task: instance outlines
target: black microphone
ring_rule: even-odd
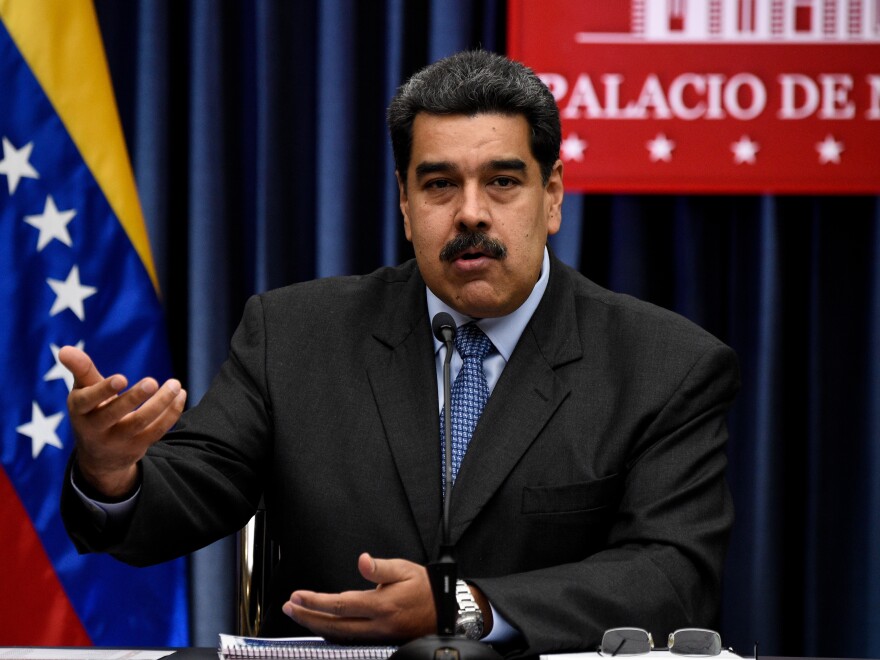
[[[446,350],[443,368],[444,406],[444,429],[445,481],[446,487],[444,498],[442,525],[442,544],[441,549],[449,545],[449,507],[452,484],[451,427],[451,379],[450,368],[454,347],[454,339],[456,332],[455,322],[451,315],[446,312],[440,312],[433,317],[432,328],[435,337],[445,343]]]
[[[478,641],[455,635],[455,624],[458,614],[458,603],[455,593],[457,577],[457,565],[454,558],[454,547],[450,540],[449,512],[453,485],[452,479],[451,434],[451,387],[450,366],[456,330],[455,320],[447,312],[439,312],[432,320],[432,329],[435,337],[446,344],[446,352],[443,367],[444,407],[444,427],[445,487],[442,516],[440,553],[437,560],[428,564],[427,568],[437,615],[438,634],[416,639],[402,646],[390,656],[389,660],[501,660],[501,656],[489,646]]]
[[[438,340],[446,343],[448,348],[449,344],[453,342],[456,332],[456,326],[453,318],[448,312],[440,312],[434,316],[432,323],[432,330],[434,335]]]
[[[437,616],[437,627],[439,635],[454,635],[458,609],[458,604],[455,592],[457,576],[457,565],[453,556],[453,549],[450,542],[449,518],[452,487],[451,390],[451,359],[453,354],[456,329],[455,320],[446,312],[439,312],[432,320],[432,329],[435,337],[445,343],[446,349],[443,368],[444,408],[444,423],[445,486],[441,527],[440,553],[437,561],[429,563],[427,567],[431,583]]]

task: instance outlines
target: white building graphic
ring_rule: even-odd
[[[630,32],[624,34],[581,32],[576,35],[577,41],[585,43],[602,41],[729,42],[880,42],[880,0],[630,0]]]

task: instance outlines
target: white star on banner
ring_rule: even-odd
[[[74,265],[65,281],[48,278],[47,282],[56,294],[57,297],[50,311],[50,316],[54,316],[66,309],[73,311],[80,320],[84,322],[85,318],[83,300],[97,293],[97,288],[80,284],[78,265]]]
[[[650,158],[652,162],[662,161],[667,162],[671,162],[672,158],[672,151],[676,148],[676,143],[666,137],[664,133],[660,133],[654,138],[646,142],[646,146],[650,153]]]
[[[37,244],[37,250],[40,251],[55,238],[67,246],[72,247],[72,240],[66,227],[76,214],[75,210],[71,209],[62,212],[58,210],[51,195],[47,195],[43,213],[39,215],[25,216],[24,221],[40,231]]]
[[[577,134],[572,133],[563,140],[561,144],[561,152],[564,160],[568,160],[583,161],[584,152],[587,148],[588,144],[585,140],[580,139]]]
[[[756,161],[756,155],[759,150],[759,144],[753,141],[747,136],[743,135],[737,142],[731,144],[731,149],[734,154],[734,163],[739,164],[743,163],[754,164]]]
[[[63,413],[56,413],[46,417],[35,400],[32,404],[32,420],[17,427],[17,432],[31,438],[32,444],[32,456],[35,460],[46,445],[50,445],[63,450],[63,444],[55,431],[64,417]]]
[[[9,193],[11,196],[15,191],[21,178],[25,177],[30,178],[38,179],[39,175],[35,169],[30,165],[29,160],[33,147],[33,142],[30,142],[20,149],[16,149],[8,139],[4,135],[2,142],[4,157],[0,162],[0,174],[6,174]]]
[[[74,376],[60,361],[58,355],[61,348],[53,343],[49,345],[55,361],[55,365],[44,375],[43,380],[47,382],[53,380],[63,379],[69,392],[73,390]],[[80,340],[75,347],[80,350],[84,350],[84,341]]]
[[[830,163],[839,164],[841,160],[840,155],[844,150],[844,146],[842,142],[838,141],[829,133],[823,141],[815,144],[815,147],[819,154],[819,164],[825,164]]]

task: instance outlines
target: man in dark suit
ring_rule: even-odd
[[[243,526],[264,495],[282,555],[269,631],[278,634],[313,633],[344,640],[406,640],[434,631],[436,618],[424,564],[437,554],[442,503],[439,372],[446,349],[432,336],[431,320],[440,310],[450,312],[460,327],[475,321],[492,343],[482,374],[491,393],[458,469],[451,500],[451,532],[462,577],[461,610],[483,616],[483,626],[466,630],[516,654],[594,649],[606,627],[641,626],[660,636],[678,627],[713,623],[733,508],[724,478],[725,415],[739,384],[733,351],[686,320],[659,308],[604,290],[555,259],[546,248],[547,237],[559,229],[563,191],[559,117],[553,97],[532,72],[495,54],[461,53],[425,68],[400,88],[388,111],[405,229],[416,260],[364,276],[310,281],[251,298],[225,364],[202,401],[180,418],[186,395],[177,381],[144,380],[128,390],[124,376],[102,377],[86,354],[67,346],[60,355],[77,380],[68,402],[78,442],[61,505],[70,534],[82,551],[105,551],[134,564],[152,563],[190,552]]]

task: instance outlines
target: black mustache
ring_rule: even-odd
[[[506,257],[507,251],[506,246],[500,241],[490,237],[486,234],[482,232],[467,232],[458,235],[447,243],[440,252],[440,259],[443,261],[452,261],[465,251],[471,249],[476,249],[485,254],[493,258],[502,259]]]

